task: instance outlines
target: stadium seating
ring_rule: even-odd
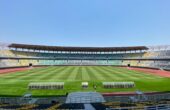
[[[5,67],[24,66],[28,66],[30,63],[34,65],[113,65],[126,66],[130,64],[130,66],[149,67],[155,68],[170,69],[170,61],[165,58],[170,58],[170,50],[166,50],[164,46],[158,46],[148,47],[149,49],[145,51],[135,52],[130,52],[110,53],[79,53],[75,52],[71,53],[53,52],[37,51],[31,51],[19,49],[10,49],[8,46],[11,44],[4,44],[0,43],[0,68]],[[166,60],[156,60],[158,59],[164,59]],[[151,60],[146,60],[148,59],[153,59]]]
[[[114,102],[110,103],[111,102],[107,103],[91,103],[92,107],[94,107],[95,110],[169,110],[170,108],[170,104],[161,104],[149,102],[137,103],[126,103]],[[23,105],[19,104],[0,104],[0,109],[3,110],[84,110],[85,108],[85,104],[81,103],[68,103],[70,104],[62,103],[54,103],[50,104],[27,104]]]

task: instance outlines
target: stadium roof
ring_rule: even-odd
[[[14,44],[10,44],[9,47],[14,48],[30,49],[37,50],[41,50],[56,51],[77,51],[92,52],[104,52],[119,51],[128,51],[141,50],[145,50],[149,49],[145,46],[141,46],[125,47],[71,47],[57,46],[53,46],[37,45],[22,44],[18,44],[12,43]]]

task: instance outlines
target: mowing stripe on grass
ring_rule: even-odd
[[[107,67],[102,67],[102,68],[104,71],[112,73],[115,80],[122,80],[127,79],[127,75],[121,74],[117,71],[113,69],[111,69]]]
[[[28,72],[32,72],[38,70],[45,70],[47,67],[43,68],[35,68],[28,70],[21,71],[13,72],[6,74],[0,74],[0,76],[6,77],[7,75],[7,77],[10,76],[15,76],[24,74]]]
[[[45,76],[40,77],[40,80],[52,80],[47,77],[50,76],[50,78],[53,73],[53,79],[57,79],[55,78],[58,77],[61,73],[62,72],[67,70],[67,68],[65,67],[58,67],[58,69],[52,71],[48,74],[44,75]]]
[[[114,77],[118,77],[115,79],[121,79],[114,74],[110,72],[106,71],[101,67],[96,67],[97,70],[104,75],[105,79],[108,80],[112,81],[116,78]]]
[[[79,67],[74,67],[74,70],[71,72],[70,73],[67,79],[67,81],[72,81],[77,80],[76,77],[78,73],[77,70],[78,72]]]
[[[121,70],[118,68],[119,69],[115,68],[112,68],[108,67],[111,69],[114,71],[115,71],[116,74],[118,74],[122,75],[123,78],[127,80],[127,76],[129,80],[138,80],[140,77],[137,76],[132,73],[128,74],[126,73],[129,71]]]
[[[60,67],[53,69],[48,71],[48,72],[41,74],[42,75],[39,74],[35,76],[32,77],[35,77],[30,80],[37,80],[35,79],[42,80],[52,80],[52,79],[56,74],[57,76],[57,72],[63,69],[65,67]],[[31,76],[28,78],[28,81],[29,80]],[[26,79],[26,80],[27,80],[27,79]]]
[[[83,81],[89,81],[90,79],[90,77],[86,69],[86,67],[82,67],[82,75]]]
[[[138,80],[142,78],[147,79],[147,77],[145,77],[145,75],[134,73],[136,72],[129,71],[125,69],[115,68],[113,69],[116,70],[121,74],[128,75],[131,77],[129,78],[133,77],[133,79],[136,78]],[[113,67],[108,67],[111,68]]]
[[[30,73],[34,71],[29,70],[28,71],[24,71],[20,72],[22,71],[13,73],[6,74],[3,76],[1,77],[6,78],[11,78],[19,76],[22,76],[26,74],[26,73]]]
[[[155,78],[151,76],[147,76],[145,75],[147,74],[143,73],[140,74],[134,71],[129,71],[125,69],[124,69],[114,68],[121,73],[124,73],[125,75],[125,73],[135,77],[139,79],[155,79]]]
[[[86,67],[86,70],[89,75],[89,76],[92,82],[94,79],[95,81],[99,79],[94,75],[96,74],[92,72],[94,71],[90,71],[92,70],[88,67]]]
[[[74,71],[75,67],[72,66],[67,72],[62,75],[62,77],[60,77],[62,81],[63,79],[64,81],[68,79],[69,75]]]
[[[98,80],[105,80],[105,79],[101,73],[98,72],[100,71],[98,71],[93,67],[89,67],[89,69],[90,69],[92,73],[90,74],[93,74],[97,79]]]
[[[146,72],[145,74],[145,72],[141,72],[133,70],[128,70],[134,72],[135,72],[135,73],[144,75],[148,77],[157,78],[164,78],[162,76],[158,76],[153,74],[150,74]],[[126,69],[126,68],[125,67],[125,69]]]
[[[31,74],[27,73],[25,76],[21,76],[16,79],[21,80],[30,80],[37,79],[35,80],[39,79],[39,77],[43,76],[43,75],[48,73],[48,72],[53,70],[56,68],[47,68],[46,70],[34,72],[35,73],[29,73]]]
[[[15,79],[23,77],[26,77],[32,74],[36,74],[35,73],[37,74],[37,71],[26,71],[28,72],[22,72],[24,73],[19,75],[13,76],[11,76],[9,75],[2,78],[6,79]],[[46,69],[38,70],[42,72],[44,71],[47,71],[47,67]],[[14,72],[14,74],[15,74],[15,73]]]
[[[102,78],[103,76],[105,80],[112,80],[113,75],[111,74],[110,73],[110,72],[103,71],[101,68],[102,67],[97,67],[95,66],[94,68],[98,73],[102,75]]]
[[[76,80],[81,81],[82,81],[82,68],[83,67],[79,66],[76,77]]]
[[[71,70],[75,67],[70,66],[68,67],[66,67],[65,70],[60,72],[56,77],[56,79],[61,80],[66,80],[70,71],[73,71]]]
[[[48,79],[48,77],[44,77],[46,78],[44,79],[43,78],[42,76],[41,80],[47,80],[50,81],[52,80],[57,81],[61,80],[58,78],[63,72],[67,71],[67,67],[59,67],[61,68],[57,71],[56,71],[55,75],[53,75],[52,79]]]

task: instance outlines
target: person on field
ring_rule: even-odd
[[[97,86],[95,85],[93,85],[94,90],[98,89],[97,88]]]

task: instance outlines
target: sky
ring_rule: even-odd
[[[0,0],[0,42],[9,43],[14,43],[35,44],[40,45],[63,46],[69,46],[104,47],[137,46],[166,45],[170,45],[170,0]]]

